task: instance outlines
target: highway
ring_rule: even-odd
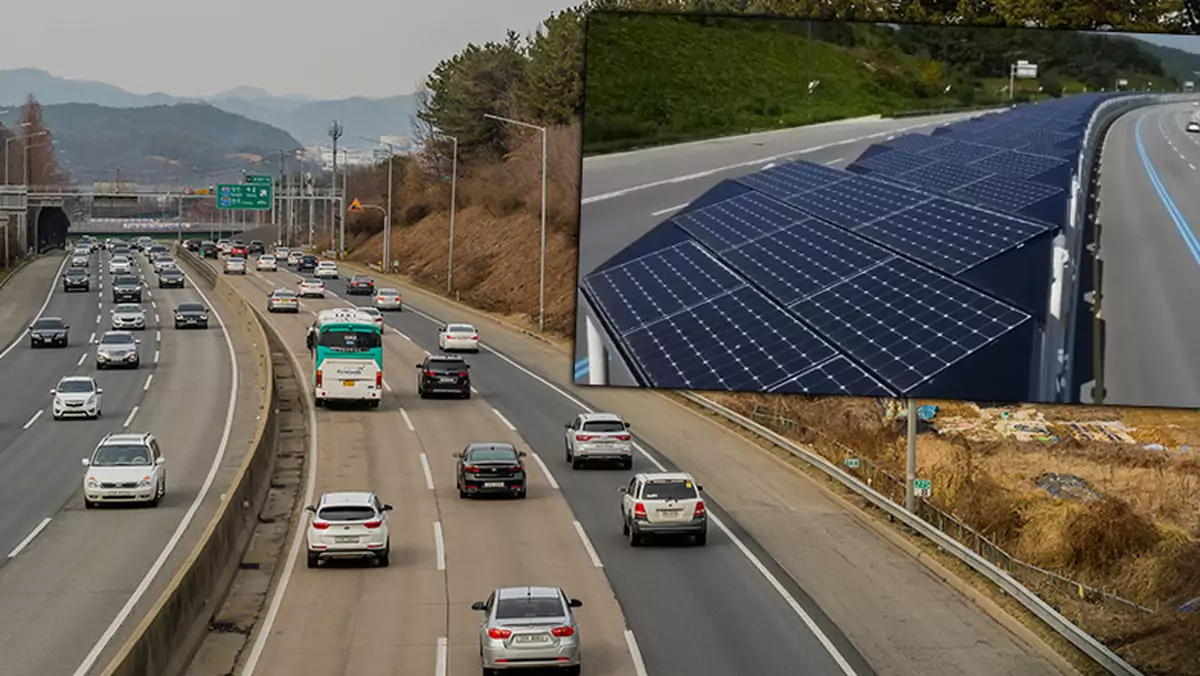
[[[137,264],[148,281],[143,303],[148,325],[140,333],[141,366],[135,370],[96,370],[94,341],[110,327],[111,295],[106,252],[91,256],[92,288],[86,292],[63,292],[57,274],[65,260],[39,260],[18,274],[37,277],[17,280],[3,290],[4,306],[27,306],[17,326],[26,326],[35,315],[63,317],[70,326],[69,348],[32,350],[23,332],[0,355],[0,409],[0,554],[0,668],[4,676],[82,675],[100,670],[156,599],[206,525],[252,438],[257,405],[235,416],[236,401],[256,401],[253,378],[235,379],[234,368],[254,370],[253,352],[234,345],[217,318],[228,310],[217,304],[208,331],[175,331],[171,312],[180,300],[204,300],[194,288],[159,290],[141,255]],[[156,436],[167,460],[168,493],[157,509],[123,506],[84,510],[80,493],[84,472],[80,462],[105,434],[119,431],[148,431]],[[102,417],[96,421],[52,419],[50,392],[61,376],[92,373],[102,388]],[[37,286],[34,298],[7,297],[20,281],[26,293]]]
[[[731,435],[658,399],[639,409],[673,430],[669,442],[645,418],[620,410],[634,425],[640,452],[633,470],[571,470],[564,460],[564,424],[591,405],[583,400],[620,398],[611,391],[566,386],[565,355],[556,356],[557,368],[545,369],[533,345],[478,319],[486,349],[468,357],[476,390],[471,400],[420,400],[415,394],[414,366],[436,343],[437,319],[469,319],[415,293],[404,312],[387,315],[384,403],[379,410],[317,410],[317,451],[313,491],[368,488],[396,507],[392,517],[393,559],[388,569],[350,565],[308,570],[295,541],[272,608],[255,629],[244,674],[392,674],[454,675],[479,673],[477,619],[468,607],[499,585],[554,584],[580,599],[585,673],[647,676],[811,673],[868,676],[874,674],[1055,674],[1052,665],[904,555],[848,521],[833,503],[821,501],[795,476],[776,469],[752,475],[731,466],[721,475],[700,471],[714,525],[707,548],[667,545],[631,549],[620,531],[618,491],[634,472],[676,468],[651,439],[678,456],[689,438],[721,439],[750,463],[767,460]],[[452,454],[470,441],[507,440],[530,452],[531,493],[526,501],[460,501],[454,491]],[[784,569],[756,540],[770,537],[777,556],[783,532],[760,530],[753,536],[724,508],[723,494],[768,510],[776,526],[812,525],[812,540],[789,543],[800,567]],[[304,366],[311,364],[302,337],[314,311],[361,301],[334,297],[306,301],[299,316],[271,316]],[[234,282],[248,298],[264,304],[270,289],[297,284],[299,276],[285,270],[251,274]],[[926,608],[906,626],[897,624],[897,602],[908,593],[920,595]],[[815,575],[829,581],[818,589],[792,580]],[[779,509],[774,503],[804,498],[810,502]],[[731,493],[730,480],[755,482]],[[836,623],[821,611],[824,606],[839,613]],[[793,496],[790,481],[802,487]]]
[[[1200,287],[1200,195],[1196,189],[1200,174],[1200,134],[1185,132],[1186,125],[1200,110],[1189,104],[1172,104],[1139,109],[1123,116],[1112,125],[1103,148],[1100,190],[1101,256],[1104,262],[1101,314],[1106,323],[1107,341],[1104,359],[1105,403],[1128,406],[1200,407],[1200,360],[1196,358],[1195,339],[1200,333],[1200,316],[1190,310]]]

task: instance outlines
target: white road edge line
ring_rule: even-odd
[[[149,374],[143,388],[143,392],[148,391],[153,380],[154,374]]]
[[[433,524],[435,541],[437,570],[442,571],[446,569],[445,553],[444,540],[441,521],[435,521]]]
[[[649,676],[637,642],[632,630],[627,629],[623,632],[626,644],[634,664],[636,676]]]
[[[447,658],[448,646],[448,640],[445,636],[437,639],[436,647],[435,676],[446,676],[448,668]]]
[[[102,320],[102,315],[100,314],[98,314],[96,318],[96,322],[99,324]]]
[[[156,349],[153,360],[156,365],[159,361],[160,355],[160,351]]]
[[[382,380],[383,388],[384,386],[385,391],[389,392],[393,391],[391,387],[386,380]]]
[[[406,410],[402,406],[399,410],[406,425],[410,432],[415,432],[415,427],[413,423]]]
[[[587,535],[582,524],[577,519],[573,523],[575,529],[592,563],[595,568],[603,568],[603,565],[597,553]]]
[[[818,639],[846,676],[857,676],[853,669],[821,629],[780,582],[745,545],[725,525],[719,518],[710,513],[710,518],[721,531],[728,536],[739,550]],[[481,347],[574,404],[585,412],[594,413],[594,409],[554,384],[503,354],[486,345]],[[666,471],[666,467],[635,441],[633,447],[661,471]],[[431,316],[418,311],[413,313],[439,325],[443,324]],[[540,457],[534,454],[534,458],[540,463]]]
[[[496,417],[511,431],[516,432],[517,428],[499,411],[493,407],[492,410]]]
[[[470,386],[470,389],[473,394],[479,394],[479,392],[474,386]]]
[[[535,452],[531,452],[532,457],[539,466],[546,478],[552,489],[556,490],[560,490],[560,486],[540,455]]]
[[[397,329],[392,328],[393,332],[397,335],[406,340],[412,342],[411,338],[402,332]]]
[[[88,344],[94,344],[96,340],[96,334],[94,331],[90,336],[88,342]]]
[[[86,676],[145,594],[185,534],[202,503],[206,498],[222,465],[230,439],[234,416],[237,409],[237,397],[239,385],[238,363],[229,330],[223,332],[229,356],[231,381],[228,404],[221,438],[204,482],[170,539],[117,615],[91,649],[78,669],[74,672],[74,676]],[[214,315],[219,325],[225,325],[204,292],[192,282],[193,287]],[[126,422],[127,428],[139,408],[135,406]]]
[[[156,330],[156,342],[161,342],[161,330]],[[220,322],[219,318],[218,317],[218,322]],[[206,299],[206,303],[208,302]]]
[[[7,556],[8,559],[12,559],[19,555],[52,521],[52,517],[46,517],[21,541],[14,548]]]
[[[77,362],[77,366],[82,366],[88,355],[85,351],[80,357],[79,361]]]
[[[140,405],[135,405],[131,411],[127,418],[123,424],[123,428],[127,428],[130,426],[140,407]]]
[[[420,453],[419,457],[426,484],[428,490],[434,490],[435,488],[429,462],[426,453]]]
[[[23,430],[27,430],[44,414],[44,409],[40,409],[26,422],[22,428]]]
[[[681,209],[689,205],[685,203],[664,209],[652,212],[650,216],[658,216],[673,212]]]

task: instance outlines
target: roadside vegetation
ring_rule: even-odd
[[[15,185],[26,184],[43,186],[52,185],[63,185],[70,181],[67,174],[56,159],[53,143],[54,137],[44,120],[43,108],[31,93],[19,110],[18,122],[12,129],[0,124],[0,144],[4,149],[4,164],[6,173],[4,185]],[[10,268],[20,263],[19,233],[17,227],[7,227],[8,250],[12,255]],[[12,271],[0,268],[0,280]],[[3,266],[3,257],[0,253],[0,266]]]
[[[1029,582],[1057,607],[1149,674],[1200,674],[1200,613],[1179,611],[1200,589],[1200,437],[1200,419],[1194,411],[1028,406],[1003,412],[962,403],[924,402],[942,406],[919,443],[921,473],[935,479],[932,503],[1019,560],[1147,607],[1151,613]],[[547,337],[570,341],[574,315],[582,124],[583,18],[588,7],[657,9],[656,2],[604,2],[554,14],[535,35],[468,47],[434,68],[420,112],[425,151],[393,160],[393,256],[407,282],[446,295],[452,144],[436,131],[458,140],[458,178],[452,297],[528,329],[537,330],[541,144],[538,132],[486,120],[485,112],[548,127],[547,274]],[[1154,21],[1180,8],[1179,0],[1133,3],[1110,0],[1086,3],[984,1],[968,3],[977,14],[961,14],[956,0],[903,3],[897,14],[878,14],[868,2],[691,2],[688,8],[802,16],[819,5],[818,18],[912,19],[933,23],[961,18],[1013,25],[1112,27],[1125,30],[1176,30],[1178,26]],[[937,102],[948,84],[975,82],[980,96],[1006,82],[993,71],[1012,41],[958,40],[956,62],[990,66],[947,68],[927,54],[928,35],[912,46],[813,45],[831,73],[871,88],[871,107]],[[719,394],[720,402],[748,415],[773,416],[779,429],[819,448],[840,464],[843,444],[880,469],[903,476],[903,432],[875,400]],[[1059,33],[1042,46],[1043,96],[1075,91],[1120,77],[1155,73],[1155,64],[1110,43],[1098,54],[1093,43],[1070,43]],[[382,254],[382,215],[371,210],[348,216],[347,242],[352,260],[375,265]],[[724,89],[706,93],[717,100],[697,120],[716,120],[722,111],[738,113],[741,128],[777,114],[767,107],[757,119],[744,90]],[[386,205],[387,163],[350,173],[349,194],[367,204]],[[1033,415],[1040,412],[1053,434],[1030,438],[994,432],[999,421]],[[1123,421],[1130,439],[1099,441],[1073,433],[1072,421]],[[931,97],[908,96],[863,73],[865,60]],[[1100,498],[1047,487],[1046,473],[1076,477]],[[825,108],[830,115],[868,114],[847,94]],[[732,73],[732,43],[711,47]],[[610,110],[637,110],[641,102],[613,97]],[[663,124],[637,133],[680,134],[690,130]],[[789,124],[803,123],[809,114],[792,108]],[[687,78],[669,86],[687,96]],[[1077,58],[1070,53],[1089,44],[1091,51]],[[772,68],[786,68],[782,50]]]

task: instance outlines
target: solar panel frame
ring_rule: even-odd
[[[838,169],[820,164],[799,160],[735,178],[736,182],[785,202],[789,198],[845,180],[849,177],[848,173]]]
[[[761,193],[751,191],[672,217],[670,221],[689,235],[715,251],[720,251],[738,246],[745,242],[811,219],[811,215],[792,206]]]
[[[899,177],[905,180],[940,192],[948,192],[992,175],[992,173],[972,168],[968,166],[939,162],[934,162],[924,167],[905,173]]]
[[[788,199],[788,203],[804,211],[836,225],[851,230],[909,207],[930,200],[933,196],[925,192],[893,183],[855,174],[849,174],[853,178]]]
[[[907,172],[932,163],[933,159],[914,154],[896,150],[886,150],[874,155],[856,160],[851,164],[868,169],[873,173],[878,173],[891,177],[897,177]]]
[[[1008,175],[1026,179],[1057,169],[1067,163],[1064,159],[1051,156],[1024,152],[1016,150],[1011,150],[984,158],[971,163],[966,166],[980,169],[994,173]]]
[[[1043,183],[1031,182],[998,174],[994,174],[984,179],[967,184],[949,192],[954,197],[970,203],[981,204],[1009,213],[1017,213],[1047,199],[1065,192],[1060,188]]]
[[[935,136],[916,133],[907,133],[879,143],[893,149],[915,154],[919,154],[930,149],[951,143],[952,140]]]
[[[900,393],[891,388],[843,355],[839,355],[773,387],[769,392],[781,394],[800,394],[841,395],[863,397],[898,397]]]
[[[929,149],[919,154],[933,158],[946,163],[965,165],[972,161],[1003,152],[1003,148],[959,141],[952,141],[951,143],[941,147]]]

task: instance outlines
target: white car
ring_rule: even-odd
[[[166,255],[158,255],[158,257],[154,258],[152,262],[152,270],[156,273],[160,272],[168,266],[175,266],[173,259]]]
[[[231,244],[229,240],[221,239],[216,244],[219,253],[223,254],[227,254],[231,248]]]
[[[277,262],[286,262],[290,250],[285,247],[278,247],[272,252]]]
[[[112,258],[109,263],[109,273],[112,275],[127,275],[132,273],[132,263],[131,259],[123,255],[119,255]]]
[[[231,257],[226,260],[224,267],[224,274],[240,274],[245,275],[247,271],[245,258]]]
[[[375,494],[368,492],[331,492],[323,494],[317,506],[309,506],[305,509],[312,515],[306,532],[307,564],[309,568],[317,568],[321,559],[342,558],[374,558],[382,568],[389,566],[390,546],[388,512],[392,510],[392,506],[381,502]]]
[[[259,271],[277,271],[277,261],[275,256],[267,254],[259,256],[256,261],[256,269]]]
[[[147,433],[114,433],[106,436],[100,441],[90,458],[83,458],[82,463],[86,468],[84,480],[84,504],[89,510],[102,502],[141,502],[156,506],[166,493],[166,472],[164,466],[165,460],[154,436]]]
[[[90,261],[90,254],[77,251],[71,255],[70,267],[81,267],[85,268],[89,267]]]
[[[111,328],[114,330],[141,330],[145,329],[145,313],[140,304],[134,303],[120,303],[111,311]]]
[[[701,488],[689,473],[658,472],[653,473],[640,473],[634,476],[628,485],[618,488],[622,495],[621,512],[623,523],[623,534],[629,537],[630,546],[640,546],[647,535],[683,535],[693,537],[696,545],[705,545],[707,537],[707,513],[704,501],[700,496]]]
[[[402,296],[398,289],[391,288],[385,288],[379,290],[375,295],[375,307],[381,310],[388,310],[403,311]]]
[[[337,264],[332,261],[322,261],[318,263],[316,268],[313,273],[313,277],[324,279],[328,278],[337,279],[339,275]]]
[[[477,330],[470,324],[450,324],[438,330],[438,345],[440,350],[444,352],[462,350],[479,352],[479,338]]]
[[[1186,131],[1190,133],[1200,133],[1200,122],[1195,121],[1191,121],[1187,123]]]
[[[291,250],[287,255],[286,261],[287,265],[293,266],[297,265],[304,254],[298,250]]]
[[[588,462],[618,462],[625,470],[633,467],[632,436],[629,431],[630,425],[619,416],[611,413],[584,413],[579,415],[570,423],[566,425],[566,460],[574,469],[578,469]]]
[[[319,280],[304,280],[299,283],[297,295],[302,298],[311,297],[325,298],[325,283]]]
[[[60,420],[66,417],[85,417],[91,419],[99,418],[101,414],[101,396],[103,391],[91,376],[68,376],[61,379],[55,389],[50,391],[53,398],[52,407],[52,415],[55,420]]]
[[[380,310],[374,307],[357,306],[355,309],[359,312],[372,318],[377,325],[383,330],[384,324],[383,316]]]

